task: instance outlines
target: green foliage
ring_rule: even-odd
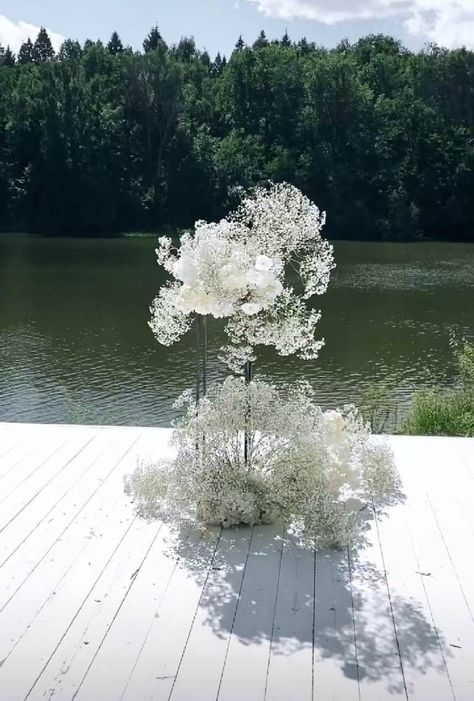
[[[123,44],[117,32],[115,30],[112,34],[108,44],[107,45],[107,49],[109,53],[115,56],[124,52]]]
[[[30,38],[25,42],[21,45],[18,55],[18,63],[21,65],[27,65],[25,64],[33,63],[34,59],[34,47],[32,42]]]
[[[474,436],[474,344],[464,341],[460,344],[455,344],[454,352],[458,366],[460,386],[455,390],[445,392],[437,391],[423,392],[415,396],[410,413],[402,428],[402,433],[417,435]]]
[[[424,392],[415,397],[410,414],[402,428],[402,433],[414,435],[474,436],[474,395],[472,391],[464,390],[450,393]]]
[[[36,63],[43,63],[54,59],[55,52],[48,34],[45,28],[41,27],[33,48],[33,61]]]
[[[465,388],[469,388],[474,385],[474,342],[473,344],[463,341],[460,347],[459,346],[456,353],[460,374],[461,382]]]
[[[425,236],[433,239],[472,240],[474,228],[474,89],[474,54],[466,49],[450,51],[433,46],[412,54],[390,37],[372,34],[352,45],[346,40],[330,51],[302,39],[295,44],[286,33],[279,41],[269,41],[262,31],[252,48],[239,39],[229,60],[219,54],[214,60],[197,48],[193,39],[186,38],[169,48],[155,25],[143,42],[144,54],[124,47],[116,31],[106,46],[99,42],[65,40],[56,57],[46,30],[23,44],[16,59],[10,50],[0,47],[0,228],[44,231],[64,234],[190,226],[195,218],[219,217],[234,203],[237,191],[269,180],[293,182],[329,213],[326,233],[330,238],[412,240]]]

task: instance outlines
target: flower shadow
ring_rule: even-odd
[[[315,551],[298,543],[297,539],[277,525],[227,529],[203,529],[198,541],[189,538],[190,524],[175,523],[169,543],[170,553],[179,558],[180,565],[203,586],[199,607],[205,612],[203,625],[211,628],[214,635],[227,640],[232,636],[242,645],[267,645],[270,656],[292,656],[306,649],[313,656],[315,672],[328,661],[339,669],[342,676],[359,684],[380,682],[389,694],[403,693],[407,677],[411,679],[434,671],[444,674],[444,659],[451,654],[448,646],[426,615],[423,601],[397,592],[395,579],[390,581],[390,600],[388,593],[386,575],[377,561],[370,536],[374,523],[373,510],[369,508],[360,514],[362,539],[351,548]],[[195,524],[190,530],[196,533]]]

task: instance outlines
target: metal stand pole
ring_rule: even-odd
[[[244,452],[244,457],[245,465],[248,466],[251,449],[250,422],[251,422],[251,409],[249,391],[250,393],[250,384],[252,381],[253,369],[251,361],[247,361],[245,365],[245,382],[247,390],[247,404],[245,418]]]
[[[206,396],[207,392],[207,365],[208,345],[208,341],[207,326],[208,328],[207,320],[207,316],[203,316],[202,319],[203,343],[203,347],[202,351],[203,355],[202,380],[203,392],[203,396]]]
[[[208,345],[207,322],[207,316],[196,315],[196,336],[197,342],[196,351],[196,405],[198,405],[201,398],[201,386],[202,388],[202,397],[206,396],[207,390],[207,365]]]

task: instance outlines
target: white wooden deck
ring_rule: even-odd
[[[164,429],[114,428],[0,424],[0,701],[123,701],[311,701],[378,701],[402,699],[421,701],[474,701],[474,439],[391,438],[403,481],[407,502],[392,509],[388,518],[374,517],[367,509],[368,545],[357,553],[301,551],[278,540],[278,528],[262,527],[201,534],[196,529],[172,535],[167,525],[139,520],[123,493],[122,476],[134,469],[138,457],[163,456],[169,433]]]

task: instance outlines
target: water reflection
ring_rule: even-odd
[[[194,383],[194,339],[189,335],[179,344],[167,350],[155,343],[147,326],[148,306],[162,281],[154,259],[155,239],[131,238],[118,240],[48,239],[0,235],[0,421],[158,425],[168,425],[174,415],[172,404],[178,394]],[[390,387],[390,402],[406,407],[415,388],[453,383],[453,370],[449,344],[449,331],[470,334],[474,326],[474,307],[471,303],[474,287],[474,248],[468,245],[428,244],[418,245],[337,243],[336,250],[337,269],[328,294],[320,300],[323,314],[320,330],[328,343],[317,362],[307,362],[281,359],[270,352],[262,354],[256,369],[277,383],[305,376],[313,383],[325,408],[352,401],[363,402],[364,394],[374,383],[383,382]],[[210,365],[211,379],[225,376],[225,370],[211,351]],[[214,323],[211,327],[211,347],[222,339],[222,326]]]

